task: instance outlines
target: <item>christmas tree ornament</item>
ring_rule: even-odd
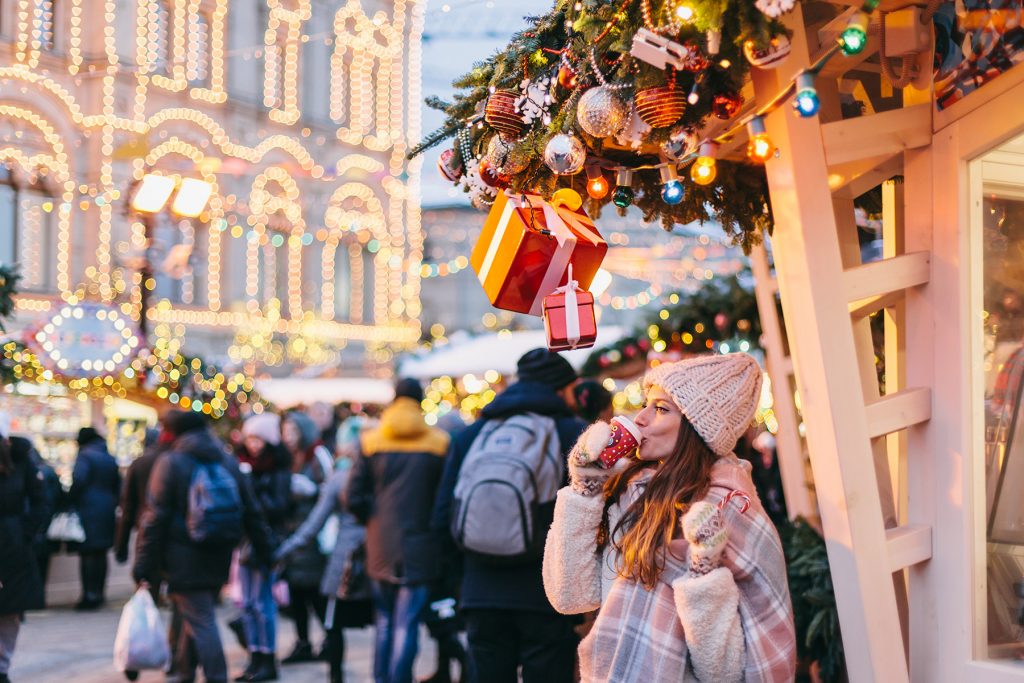
[[[677,205],[684,199],[684,189],[674,165],[671,164],[660,167],[659,171],[662,183],[661,197],[664,202],[669,205]]]
[[[768,17],[773,18],[777,18],[783,14],[792,10],[795,6],[795,0],[755,0],[755,7]]]
[[[633,171],[629,169],[621,169],[617,171],[616,182],[616,188],[613,195],[613,203],[620,208],[626,208],[632,204],[635,198],[634,192],[631,186],[632,182]]]
[[[698,156],[690,170],[690,176],[692,181],[696,184],[704,186],[711,184],[715,179],[717,175],[716,160],[717,144],[711,141],[707,141],[701,144]]]
[[[662,144],[660,149],[661,155],[672,161],[678,162],[683,160],[696,145],[693,133],[689,130],[681,127],[672,131],[668,140]]]
[[[463,171],[462,166],[454,149],[446,149],[441,154],[438,160],[438,168],[443,177],[452,182],[457,182],[462,175]]]
[[[507,186],[509,181],[509,177],[499,172],[488,159],[483,159],[478,164],[478,173],[481,181],[490,187],[497,188],[503,188]]]
[[[469,157],[464,166],[464,174],[460,181],[463,188],[468,194],[471,202],[476,208],[481,209],[488,207],[492,202],[497,193],[497,189],[484,182],[480,177],[479,160]]]
[[[700,97],[698,89],[699,80],[695,80],[687,97],[687,102],[690,106],[695,105],[699,102]]]
[[[576,120],[582,130],[595,137],[604,138],[618,133],[626,123],[629,112],[628,105],[610,88],[606,86],[599,86],[587,90],[579,99],[577,107]]]
[[[587,192],[590,197],[594,199],[601,199],[607,195],[610,189],[608,181],[605,177],[600,167],[595,165],[591,165],[586,168],[586,173],[588,178],[587,187]]]
[[[640,28],[634,35],[630,55],[641,61],[663,70],[669,67],[682,70],[690,57],[688,48],[645,28]]]
[[[526,169],[529,163],[529,154],[514,143],[507,141],[499,135],[494,135],[489,142],[485,158],[493,168],[497,169],[500,174],[507,176],[516,174]]]
[[[869,17],[863,12],[858,10],[850,19],[847,26],[840,35],[840,48],[844,55],[849,56],[855,55],[860,53],[865,49],[867,42],[867,31],[869,24]]]
[[[757,48],[753,40],[745,41],[743,50],[746,58],[751,65],[763,69],[774,69],[781,65],[789,55],[791,51],[791,40],[784,34],[772,38],[767,46],[763,48]]]
[[[709,65],[709,61],[701,51],[698,43],[692,39],[683,44],[686,51],[686,55],[683,61],[683,69],[695,73],[705,70]]]
[[[712,104],[712,111],[715,116],[720,119],[725,120],[729,119],[739,112],[743,102],[742,98],[738,92],[734,91],[727,91],[715,95]]]
[[[774,145],[771,141],[766,131],[764,121],[761,116],[757,116],[752,119],[748,125],[748,129],[749,139],[747,147],[747,156],[753,161],[759,163],[764,163],[775,153],[776,149]]]
[[[551,123],[550,107],[552,103],[552,98],[550,93],[551,77],[546,76],[533,80],[528,78],[523,80],[520,85],[520,93],[514,103],[515,110],[521,117],[528,127],[538,120],[547,125]]]
[[[515,109],[515,104],[518,94],[515,90],[497,90],[490,95],[485,108],[484,119],[489,125],[501,134],[510,138],[515,138],[522,132],[526,125],[522,117]]]
[[[820,108],[820,101],[815,87],[814,74],[805,71],[798,74],[796,81],[796,90],[793,105],[796,112],[802,117],[807,118],[815,116],[818,112]]]
[[[560,188],[553,193],[550,203],[554,206],[558,207],[563,206],[567,208],[571,211],[575,211],[581,208],[583,200],[579,193],[571,188]]]
[[[560,86],[567,90],[574,90],[577,86],[577,73],[568,62],[563,53],[563,58],[557,74],[557,81]]]
[[[682,90],[671,85],[643,89],[636,92],[635,97],[636,110],[641,119],[653,128],[661,128],[669,126],[679,120],[685,110],[686,102],[685,96]]]
[[[554,135],[548,142],[543,153],[544,162],[552,172],[558,175],[572,175],[580,171],[586,159],[586,149],[582,141],[573,135],[562,133]]]
[[[634,102],[630,107],[630,112],[627,121],[621,132],[615,136],[616,143],[624,147],[628,147],[632,149],[639,149],[644,143],[648,135],[652,129],[639,115]]]

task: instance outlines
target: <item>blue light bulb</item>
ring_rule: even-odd
[[[815,116],[818,112],[820,107],[820,102],[817,94],[814,89],[801,90],[796,94],[794,102],[794,108],[801,117],[807,118]]]
[[[684,199],[684,189],[682,184],[678,179],[673,179],[663,184],[662,189],[661,196],[664,202],[669,205],[677,205]]]

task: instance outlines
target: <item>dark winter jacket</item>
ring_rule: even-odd
[[[564,401],[549,386],[537,383],[520,382],[510,386],[482,410],[479,420],[458,434],[452,442],[434,510],[433,523],[436,533],[444,534],[449,552],[454,548],[450,535],[450,523],[455,488],[463,461],[477,435],[489,419],[503,419],[526,411],[555,418],[563,458],[567,458],[568,453],[585,427],[585,423],[574,415]],[[499,566],[466,554],[463,565],[464,569],[461,598],[463,609],[486,608],[554,612],[544,592],[542,581],[542,558],[511,566]]]
[[[267,444],[258,456],[254,458],[250,457],[246,451],[241,452],[239,458],[242,471],[247,473],[251,480],[254,493],[267,523],[275,534],[282,535],[293,509],[291,494],[291,456],[283,445]]]
[[[30,609],[41,609],[44,605],[44,591],[33,547],[33,540],[43,528],[50,513],[46,506],[42,476],[31,460],[24,444],[11,444],[12,471],[6,475],[0,474],[0,554],[0,615],[17,614]]]
[[[439,540],[431,528],[431,513],[449,444],[448,434],[426,425],[418,401],[403,397],[395,400],[382,414],[380,426],[361,435],[347,498],[349,509],[360,522],[367,525],[367,573],[372,579],[401,584],[417,584],[436,580],[439,574]]]
[[[115,555],[120,562],[127,561],[131,531],[140,524],[146,505],[147,487],[148,481],[157,459],[167,449],[166,445],[154,444],[141,456],[131,463],[126,473],[120,500],[121,513],[117,524],[114,547]]]
[[[196,461],[218,462],[232,474],[238,484],[243,508],[243,523],[245,532],[260,560],[268,564],[271,556],[270,533],[262,516],[248,477],[242,474],[236,461],[208,430],[196,430],[180,436],[166,453],[157,460],[149,481],[147,505],[142,520],[133,572],[136,581],[146,580],[154,584],[164,579],[172,592],[192,590],[218,590],[227,581],[234,547],[202,545],[193,542],[187,532],[188,493]]]
[[[85,541],[74,546],[78,551],[97,551],[110,549],[113,545],[116,520],[116,510],[120,494],[121,478],[116,460],[109,454],[104,440],[96,439],[80,447],[73,470],[71,488],[67,495],[70,507],[78,513],[85,533]]]
[[[303,463],[294,469],[293,478],[301,477],[307,480],[308,491],[293,486],[291,491],[292,511],[284,526],[285,534],[292,535],[309,516],[317,504],[318,496],[324,484],[332,472],[333,461],[330,454],[320,443],[309,448]],[[328,560],[321,551],[315,535],[302,546],[291,552],[285,568],[284,576],[289,584],[301,587],[318,587]]]
[[[40,473],[43,488],[44,500],[44,507],[47,513],[43,522],[37,530],[34,544],[37,555],[46,557],[50,552],[50,543],[46,535],[50,522],[60,503],[63,492],[59,477],[53,467],[46,462],[29,440],[22,437],[11,436],[10,440],[13,449],[24,449],[32,463]]]

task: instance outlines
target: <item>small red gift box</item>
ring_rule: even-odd
[[[498,194],[470,257],[470,261],[491,303],[501,309],[541,316],[543,297],[565,283],[567,267],[571,264],[581,287],[588,288],[609,247],[585,212],[552,205],[537,195],[503,192]]]
[[[570,280],[568,284],[545,297],[543,301],[543,314],[549,350],[556,351],[592,347],[596,343],[597,331],[593,293],[578,289],[575,281]]]

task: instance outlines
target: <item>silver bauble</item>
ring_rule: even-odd
[[[560,133],[552,137],[546,145],[543,156],[544,163],[557,175],[571,175],[579,172],[582,168],[586,159],[586,148],[580,139],[571,135]]]
[[[577,107],[577,122],[581,129],[594,137],[603,138],[614,135],[621,131],[627,120],[629,113],[629,107],[612,89],[605,86],[598,86],[588,90],[580,97]]]
[[[686,129],[680,128],[672,131],[669,140],[662,144],[661,148],[661,152],[669,161],[680,161],[695,149],[697,142],[693,133]]]
[[[499,135],[494,135],[489,142],[486,154],[486,158],[494,168],[504,175],[513,175],[526,169],[529,163],[529,158],[527,153],[517,148],[515,143],[506,141]]]

